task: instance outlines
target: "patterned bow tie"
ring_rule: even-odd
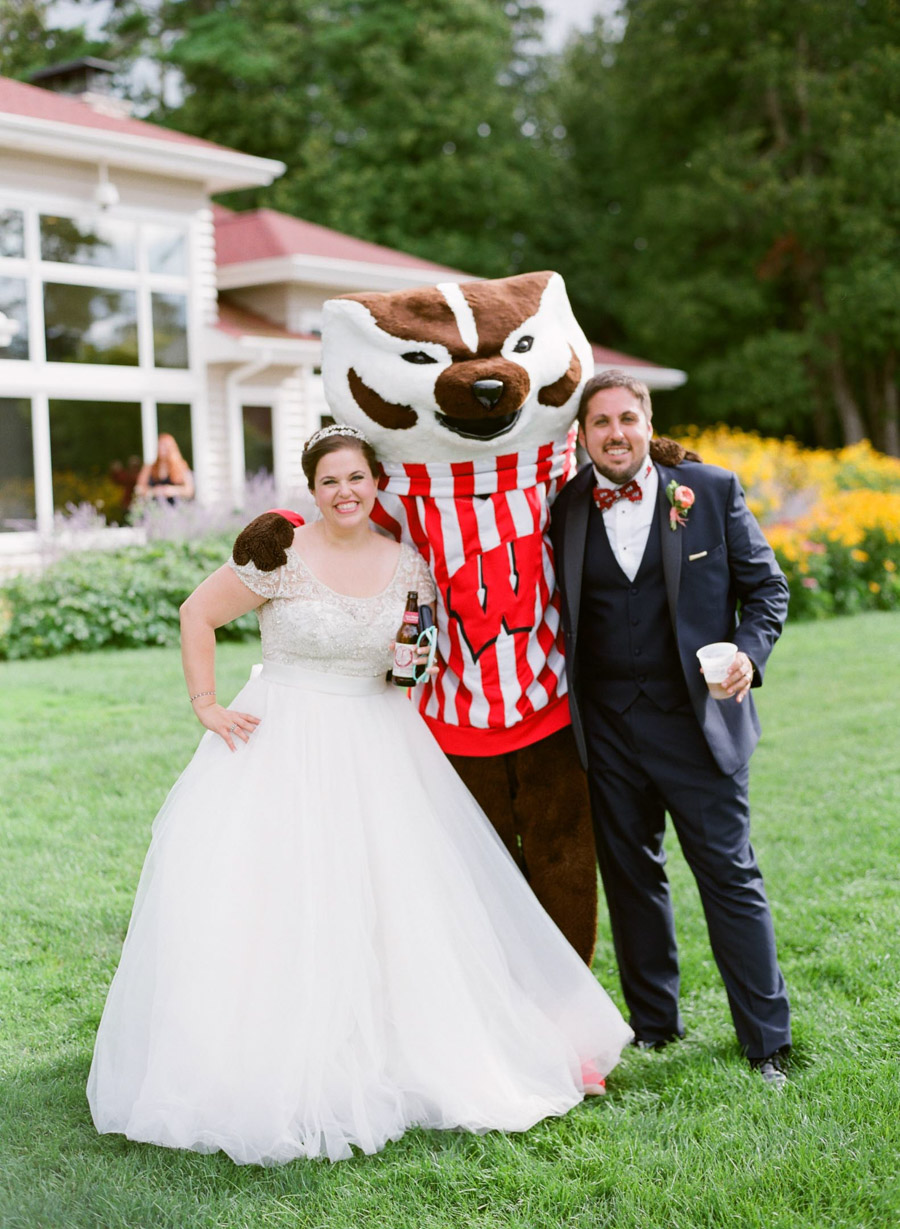
[[[602,512],[612,507],[618,500],[623,499],[636,503],[641,502],[643,493],[642,489],[636,480],[633,479],[618,488],[602,488],[595,485],[593,489],[593,497],[597,507]]]

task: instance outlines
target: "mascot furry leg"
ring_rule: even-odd
[[[568,725],[537,742],[517,750],[487,757],[450,755],[451,762],[489,818],[547,912],[555,919],[576,951],[589,964],[595,947],[597,923],[597,891],[594,843],[586,777],[581,767],[571,729]]]

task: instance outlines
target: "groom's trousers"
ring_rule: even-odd
[[[748,766],[731,776],[719,771],[692,710],[686,705],[666,713],[641,693],[625,712],[617,712],[586,696],[582,708],[588,752],[589,780],[599,864],[607,900],[623,991],[636,1035],[652,1042],[684,1034],[679,1007],[679,971],[672,908],[663,847],[665,812],[669,812],[686,860],[695,876],[704,910],[712,951],[724,983],[738,1038],[748,1058],[761,1058],[791,1043],[787,992],[778,964],[769,905],[749,837]]]

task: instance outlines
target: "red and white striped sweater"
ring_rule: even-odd
[[[410,542],[428,563],[437,584],[440,669],[436,679],[421,688],[420,710],[446,753],[487,757],[526,746],[565,726],[569,721],[559,600],[550,545],[545,535],[551,503],[575,468],[575,429],[566,438],[532,450],[472,462],[386,463],[372,520],[399,540]]]

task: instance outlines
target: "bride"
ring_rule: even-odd
[[[385,682],[408,590],[432,603],[434,587],[420,556],[370,528],[378,466],[372,449],[357,429],[335,425],[317,432],[306,444],[302,464],[321,518],[298,529],[281,565],[268,572],[232,560],[202,583],[181,609],[184,672],[192,704],[207,733],[157,816],[120,963],[101,1019],[87,1092],[96,1129],[170,1147],[225,1152],[237,1163],[273,1164],[299,1157],[348,1158],[354,1146],[372,1154],[411,1127],[521,1131],[599,1091],[632,1033],[613,1004],[542,909],[485,817],[449,764],[404,691]],[[217,702],[214,677],[215,628],[254,608],[258,611],[264,659],[229,708]]]

